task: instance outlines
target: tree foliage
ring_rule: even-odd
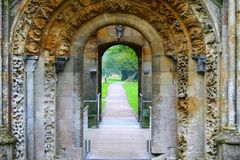
[[[122,74],[122,81],[133,75],[137,73],[138,65],[138,58],[136,54],[133,49],[127,46],[123,45],[115,45],[107,50],[104,54],[102,60],[102,74],[108,76],[114,73],[117,74]],[[123,74],[126,74],[125,77]]]

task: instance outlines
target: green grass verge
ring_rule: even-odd
[[[124,88],[128,98],[128,101],[133,110],[136,114],[137,116],[138,114],[138,82],[125,82],[123,85]]]
[[[107,94],[108,90],[109,83],[102,83],[102,99],[101,104],[103,112],[105,108]]]

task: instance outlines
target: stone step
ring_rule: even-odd
[[[149,157],[147,152],[146,152],[144,157],[138,157],[134,158],[136,157],[127,158],[126,156],[118,157],[110,157],[112,158],[106,157],[100,157],[95,155],[94,156],[91,152],[86,159],[87,160],[149,160],[152,158],[146,158]]]
[[[102,159],[96,158],[90,158],[86,160],[150,160],[148,159],[128,159],[130,158],[124,159],[120,158],[114,159],[107,159],[109,158],[105,159],[107,158]]]
[[[89,157],[91,158],[86,158],[86,160],[150,160],[150,158],[102,158],[96,157],[98,158],[94,157],[93,158]]]

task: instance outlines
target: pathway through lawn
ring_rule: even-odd
[[[147,141],[149,138],[149,129],[141,129],[138,122],[132,109],[128,103],[128,100],[124,89],[121,83],[117,82],[109,85],[107,98],[106,99],[106,108],[103,114],[103,120],[100,125],[99,129],[89,129],[89,139],[91,139],[91,150],[90,159],[98,159],[105,160],[109,159],[120,160],[133,160],[147,159],[146,151],[147,149]]]

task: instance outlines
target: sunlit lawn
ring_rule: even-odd
[[[101,102],[103,110],[104,110],[104,106],[105,108],[107,94],[109,83],[104,83],[103,81],[102,86],[102,102]]]
[[[126,92],[128,99],[128,101],[129,103],[136,115],[138,114],[138,82],[125,82],[123,85],[124,88]]]

